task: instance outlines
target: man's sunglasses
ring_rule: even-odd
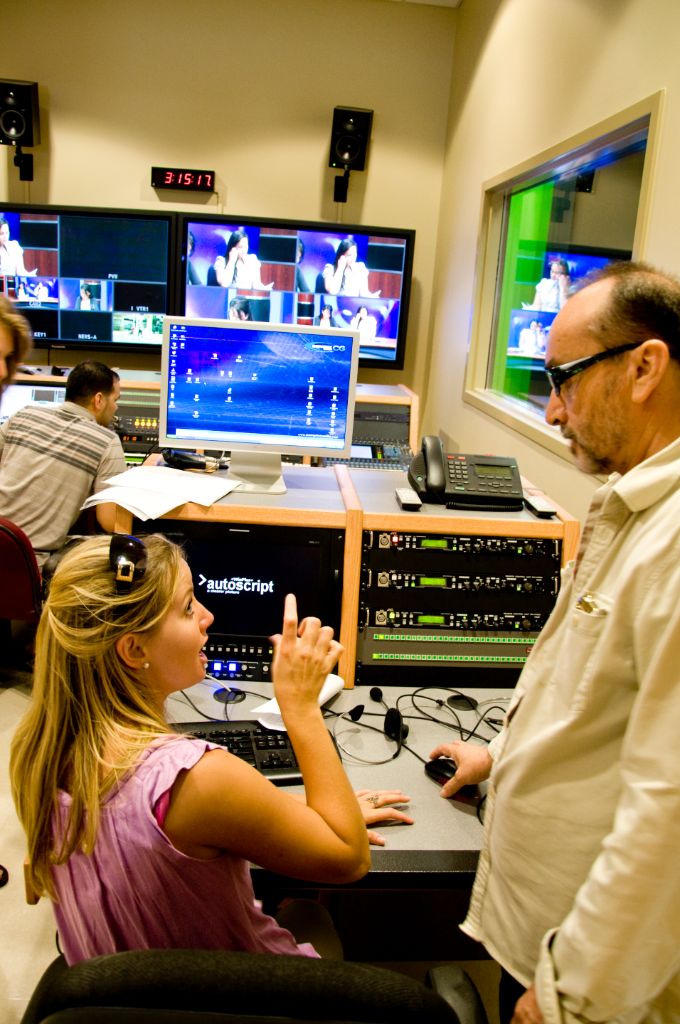
[[[119,594],[128,593],[134,583],[143,577],[147,566],[147,550],[143,541],[131,535],[113,534],[111,538],[109,557],[110,566],[114,573],[116,589]]]
[[[613,348],[604,350],[594,355],[579,359],[556,366],[543,367],[549,382],[556,395],[559,396],[562,385],[569,379],[598,363],[615,356],[634,349],[642,345],[644,341],[638,341],[617,346]]]

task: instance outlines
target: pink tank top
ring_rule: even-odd
[[[65,864],[52,868],[58,899],[54,906],[61,944],[68,963],[123,950],[153,948],[204,948],[318,956],[311,944],[296,944],[293,936],[262,912],[254,897],[248,862],[226,853],[212,860],[193,859],[174,848],[156,817],[163,821],[169,802],[169,792],[180,771],[192,768],[212,744],[182,736],[150,746],[135,770],[103,804],[95,847],[91,856],[75,852]],[[71,798],[64,792],[59,793],[60,829],[64,827]]]

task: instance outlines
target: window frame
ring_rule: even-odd
[[[661,120],[665,90],[660,90],[482,184],[482,208],[476,260],[471,331],[464,381],[463,401],[560,457],[571,460],[569,446],[559,433],[545,423],[528,404],[492,389],[487,383],[493,355],[494,304],[501,268],[501,259],[506,227],[506,200],[518,186],[532,187],[558,174],[564,174],[593,159],[604,146],[621,144],[643,130],[648,133],[632,250],[632,260],[644,259],[651,207],[652,187],[657,165]]]

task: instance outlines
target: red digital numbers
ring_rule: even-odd
[[[214,191],[215,175],[213,171],[187,169],[183,168],[168,168],[152,167],[151,183],[153,188],[164,188],[206,191]]]

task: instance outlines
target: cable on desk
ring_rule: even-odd
[[[360,705],[350,711],[340,713],[328,708],[324,709],[324,716],[329,715],[335,716],[331,731],[331,735],[341,760],[348,759],[355,763],[371,765],[379,765],[388,763],[395,759],[404,748],[424,764],[427,762],[402,739],[399,743],[396,751],[387,757],[379,759],[371,759],[363,758],[344,747],[338,738],[337,729],[339,722],[343,719],[348,719],[361,728],[376,732],[388,739],[384,730],[358,720],[363,712],[363,706]],[[356,718],[352,718],[352,712],[356,712],[361,709]]]
[[[228,712],[230,705],[228,702],[223,705],[224,712],[222,717],[217,717],[208,715],[199,708],[183,689],[176,694],[170,694],[171,699],[182,699],[188,703],[196,713],[200,715],[203,720],[215,722],[230,721]],[[239,688],[238,692],[262,700],[261,694]],[[203,683],[207,680],[218,684],[218,686],[222,686],[221,681],[212,676],[207,673]]]
[[[490,722],[488,716],[489,710],[498,710],[505,714],[505,709],[496,703],[489,706],[478,718],[474,726],[470,729],[465,727],[456,711],[442,698],[430,696],[425,690],[434,689],[458,694],[459,691],[441,687],[422,687],[409,694],[402,694],[397,700],[397,705],[401,699],[410,700],[413,707],[423,716],[429,720],[447,728],[451,728],[459,732],[462,740],[466,741],[477,735],[488,743],[491,737],[480,735],[479,730],[482,725],[490,726],[496,733],[499,729],[495,720]],[[453,723],[436,715],[430,714],[425,708],[418,704],[418,700],[428,700],[435,704],[444,712],[454,719]]]

